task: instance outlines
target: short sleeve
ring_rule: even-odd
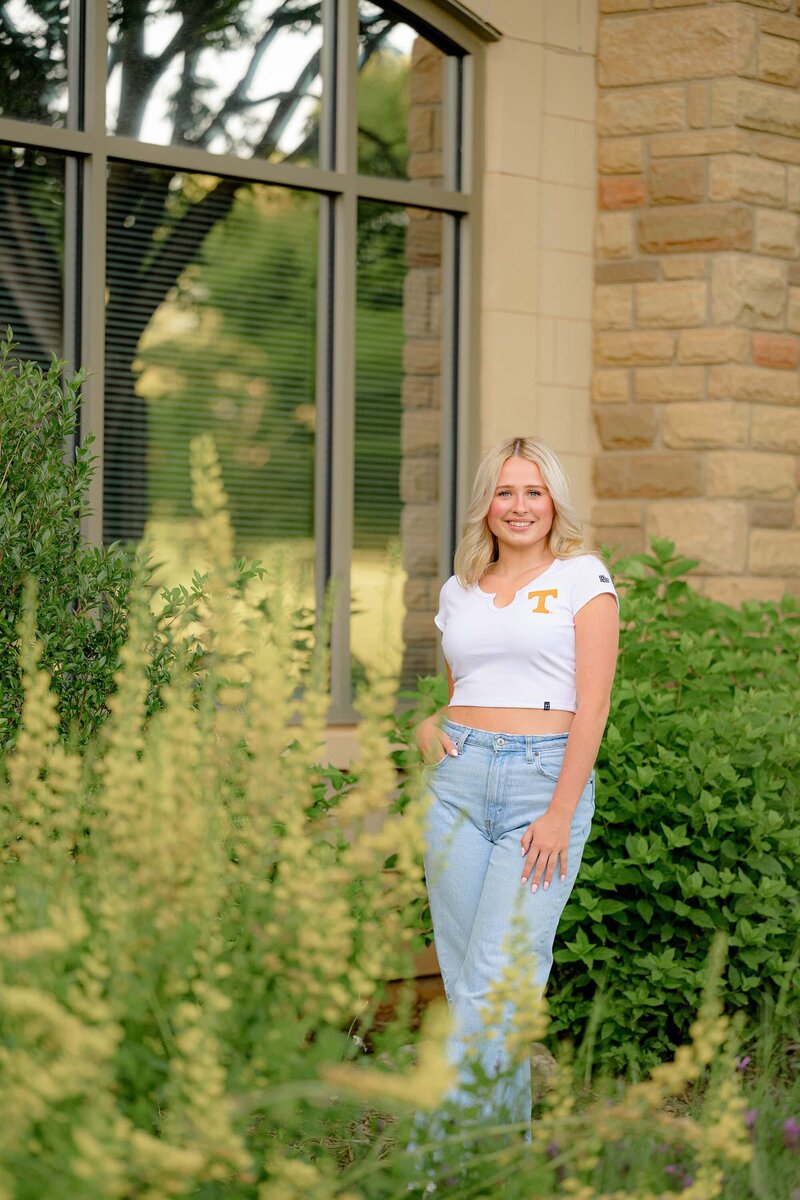
[[[600,594],[607,593],[614,595],[619,610],[619,598],[608,570],[604,563],[594,555],[582,555],[578,561],[578,566],[571,590],[572,611],[574,616],[589,600]]]
[[[438,610],[434,618],[434,622],[438,629],[443,633],[447,622],[447,595],[448,579],[440,590]]]

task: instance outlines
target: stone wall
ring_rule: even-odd
[[[593,412],[602,447],[595,460],[595,540],[638,550],[649,535],[670,536],[684,553],[700,560],[697,583],[708,594],[731,601],[800,591],[800,503],[797,496],[800,423],[800,5],[794,0],[706,3],[659,0],[601,0],[598,51],[598,206],[595,266]]]

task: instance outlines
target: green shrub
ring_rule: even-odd
[[[92,474],[89,436],[68,461],[67,448],[75,435],[82,374],[62,382],[65,364],[54,359],[46,372],[36,364],[12,359],[11,331],[0,344],[0,641],[0,751],[13,743],[22,696],[16,642],[24,579],[30,574],[38,580],[38,628],[43,662],[52,678],[59,705],[63,734],[83,741],[107,714],[106,702],[127,630],[127,604],[134,570],[132,560],[117,544],[104,549],[81,546],[79,523],[88,510],[87,494]]]

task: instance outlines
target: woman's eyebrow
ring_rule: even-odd
[[[526,488],[535,488],[539,490],[548,490],[545,484],[532,483],[525,485],[520,485]],[[507,484],[498,484],[495,490],[506,489],[513,489],[513,485]]]

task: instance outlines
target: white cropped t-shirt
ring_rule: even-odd
[[[593,554],[556,560],[541,574],[519,589],[508,607],[495,607],[494,594],[483,591],[477,583],[465,589],[453,574],[440,590],[439,609],[433,621],[443,634],[442,647],[455,684],[450,706],[519,707],[576,711],[574,614],[596,594],[611,593],[619,604],[619,598],[606,566]]]

